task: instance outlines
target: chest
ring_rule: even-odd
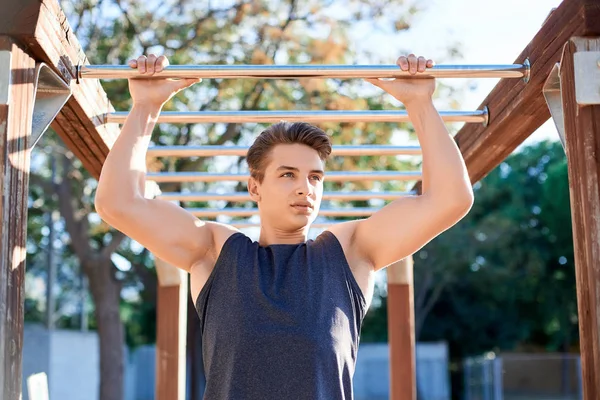
[[[323,344],[350,341],[358,334],[359,312],[355,299],[342,266],[316,255],[306,254],[291,254],[283,248],[239,258],[232,265],[220,265],[206,300],[203,318],[205,330],[217,332],[228,332],[229,337],[236,336],[241,339],[251,337],[255,340],[277,339],[296,340]]]

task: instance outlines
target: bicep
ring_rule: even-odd
[[[177,205],[158,199],[138,199],[130,205],[119,210],[108,211],[97,210],[102,219],[113,227],[139,243],[155,255],[166,262],[189,272],[193,264],[209,254],[214,245],[214,240],[210,223],[199,220],[190,213]]]
[[[425,195],[401,198],[387,205],[357,225],[355,233],[354,243],[362,254],[373,266],[374,270],[379,270],[416,252],[437,236],[458,222],[468,211],[470,207],[466,204],[456,205],[449,205]]]

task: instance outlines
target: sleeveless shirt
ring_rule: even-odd
[[[203,358],[206,380],[204,400],[301,400],[353,400],[352,384],[362,324],[366,311],[366,301],[351,271],[340,243],[333,233],[324,230],[316,239],[298,244],[277,244],[261,246],[239,231],[226,240],[214,268],[196,300],[196,310],[200,319]]]

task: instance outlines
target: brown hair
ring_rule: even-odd
[[[302,122],[291,123],[283,121],[272,125],[266,129],[257,137],[247,153],[247,161],[251,176],[261,183],[264,178],[264,174],[268,161],[268,156],[273,147],[279,144],[303,144],[317,151],[321,160],[325,161],[331,153],[331,142],[327,134],[319,128],[313,125]]]

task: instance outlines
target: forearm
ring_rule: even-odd
[[[422,151],[423,162],[422,167],[422,193],[429,193],[434,196],[450,201],[454,199],[458,201],[472,197],[472,189],[466,166],[460,150],[449,133],[441,117],[435,108],[431,100],[426,100],[405,104],[409,117],[414,126]]]
[[[103,166],[96,194],[96,206],[107,208],[121,207],[134,200],[144,197],[146,173],[146,156],[152,133],[158,116],[160,112],[160,107],[151,105],[138,105],[134,104],[120,134],[109,153]]]

